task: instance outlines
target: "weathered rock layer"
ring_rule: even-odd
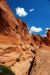
[[[16,19],[8,5],[6,1],[4,0],[0,0],[0,65],[4,65],[11,69],[12,69],[12,70],[15,74],[16,75],[49,75],[50,73],[50,66],[49,68],[50,60],[49,62],[50,58],[50,50],[49,52],[50,46],[49,48],[50,44],[50,30],[48,30],[47,37],[42,38],[40,35],[37,36],[29,34],[29,33],[26,23],[22,22],[20,19]],[[49,66],[46,66],[47,65]]]

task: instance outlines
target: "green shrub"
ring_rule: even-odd
[[[0,65],[0,75],[15,75],[9,68],[4,66]]]

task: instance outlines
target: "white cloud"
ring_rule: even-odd
[[[46,34],[50,28],[45,28],[46,30]]]
[[[16,9],[16,14],[21,17],[23,17],[27,15],[28,14],[25,10],[25,9],[21,7],[22,8],[18,7]]]
[[[42,30],[42,28],[39,28],[32,26],[29,31],[29,33],[37,32],[41,32]]]
[[[30,9],[29,12],[35,11],[34,10],[34,9]]]
[[[49,30],[50,28],[46,28],[44,29]]]

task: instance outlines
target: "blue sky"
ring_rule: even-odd
[[[27,23],[28,28],[29,28],[31,33],[36,34],[42,34],[40,35],[45,36],[45,32],[46,33],[49,28],[50,30],[50,0],[7,0],[8,3],[13,12],[16,17],[21,19],[22,20]]]

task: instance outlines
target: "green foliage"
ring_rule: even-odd
[[[15,75],[9,68],[4,66],[0,65],[0,75]]]

